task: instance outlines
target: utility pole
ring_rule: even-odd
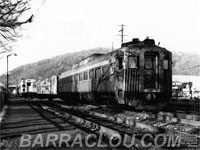
[[[8,103],[8,97],[9,93],[8,95],[9,91],[8,88],[9,90],[9,84],[8,86],[9,82],[9,75],[8,68],[9,64],[8,63],[8,59],[10,55],[7,55],[7,82],[6,86],[7,92],[7,96],[6,103]]]
[[[7,88],[7,95],[6,102],[4,103],[8,103],[9,97],[9,74],[8,65],[9,67],[8,61],[9,63],[8,58],[13,55],[16,56],[18,55],[16,53],[12,53],[12,54],[7,55],[7,86],[6,84]]]
[[[121,44],[123,44],[124,40],[124,36],[128,36],[126,35],[124,35],[124,26],[126,25],[122,24],[117,26],[121,26],[121,30],[118,32],[122,32],[120,33],[122,34],[117,36],[121,36]]]
[[[112,52],[114,49],[114,43],[112,41]]]

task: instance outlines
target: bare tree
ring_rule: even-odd
[[[30,5],[29,4],[30,0],[0,0],[0,45],[1,51],[0,49],[0,54],[5,52],[8,51],[7,46],[8,46],[10,42],[16,41],[17,37],[21,36],[20,35],[19,33],[21,25],[28,23],[31,23],[33,18],[33,15],[31,15],[27,18],[23,15],[24,13],[25,12],[30,9]]]

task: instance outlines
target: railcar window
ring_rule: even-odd
[[[92,79],[93,77],[94,72],[95,71],[91,70],[89,72],[89,79]]]
[[[33,87],[36,88],[36,84],[34,83],[33,82]]]
[[[31,86],[31,82],[27,82],[27,86]]]
[[[101,77],[101,72],[100,68],[97,68],[95,71],[95,78],[97,79]]]
[[[129,56],[128,59],[128,67],[131,68],[137,68],[138,67],[137,62],[137,57]]]
[[[110,67],[110,74],[113,74],[114,72],[114,67],[113,63]]]
[[[169,67],[169,55],[167,54],[165,54],[163,63],[163,67],[166,71]]]
[[[69,84],[70,82],[71,84],[73,79],[72,78],[74,77],[70,76],[69,79]]]
[[[84,72],[84,80],[87,80],[88,78],[88,72]]]
[[[79,81],[82,81],[83,79],[83,73],[80,73],[79,76]]]
[[[167,69],[169,68],[168,61],[169,60],[164,60],[164,65],[163,63],[164,67],[163,65],[164,69],[168,70]]]
[[[108,70],[109,72],[109,66],[105,66],[102,68],[103,74],[107,72]]]
[[[145,69],[150,70],[154,69],[154,64],[153,66],[154,61],[152,57],[145,57]]]
[[[74,81],[77,82],[78,82],[78,75],[77,73],[74,77]]]
[[[65,79],[62,79],[62,85],[66,84],[65,83]]]
[[[109,76],[110,72],[110,67],[109,66],[105,66],[102,68],[102,72],[103,76]]]

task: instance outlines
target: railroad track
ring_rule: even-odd
[[[172,112],[183,112],[187,114],[193,114],[200,115],[200,100],[177,100],[173,99],[175,100],[171,100],[170,99],[169,104],[165,109]]]
[[[192,120],[199,121],[200,121],[200,112],[198,114],[198,111],[194,113],[194,111],[192,111],[189,113],[183,110],[183,107],[182,109],[174,108],[177,106],[169,105],[171,106],[164,108],[166,109],[160,110],[154,110],[154,111],[152,110],[152,113],[161,115],[163,115],[167,118],[174,117],[172,118],[184,119],[194,121]],[[145,112],[142,110],[137,110],[130,106],[120,105],[118,107],[114,106],[101,105],[100,108],[107,108],[108,107],[112,109],[108,109],[108,111],[112,111],[114,110],[113,114],[114,113],[127,112],[132,113],[134,112],[137,113]],[[58,101],[56,102],[60,104],[61,105],[67,105],[62,101]],[[151,112],[149,112],[147,113],[151,113]],[[200,107],[199,110],[200,111]],[[101,110],[103,109],[99,109]],[[103,111],[102,113],[104,113]],[[168,116],[170,117],[167,117]]]
[[[126,111],[122,112],[118,110],[118,111],[104,107],[99,107],[90,105],[80,106],[68,106],[58,103],[40,102],[41,108],[45,110],[49,111],[60,117],[62,117],[73,123],[78,125],[78,126],[86,128],[99,135],[102,135],[108,139],[108,141],[113,140],[119,141],[121,139],[126,139],[127,141],[131,141],[134,134],[134,143],[132,146],[137,149],[147,147],[147,143],[154,143],[149,146],[148,144],[148,149],[154,149],[161,145],[157,144],[159,140],[163,139],[167,137],[166,143],[162,144],[163,149],[176,146],[180,146],[181,145],[174,145],[171,137],[175,136],[176,139],[183,136],[189,136],[193,138],[198,138],[199,130],[199,122],[194,120],[193,121],[186,119],[180,119],[163,112],[156,115],[152,114],[134,112]],[[181,147],[188,146],[183,144],[182,144]],[[156,138],[158,141],[154,142]],[[158,140],[158,135],[160,139]]]
[[[164,109],[162,110],[165,112],[169,112],[174,113],[172,114],[178,118],[184,118],[189,120],[193,120],[200,121],[200,103],[197,101],[190,101],[179,100],[175,101],[170,101],[169,105]]]

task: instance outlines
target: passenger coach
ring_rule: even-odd
[[[19,84],[18,87],[18,91],[20,96],[22,96],[26,98],[27,97],[35,97],[37,93],[36,80],[34,79],[22,79]]]
[[[139,41],[139,39],[134,39],[130,42],[123,44],[121,48],[110,52],[106,54],[94,54],[88,57],[73,65],[72,70],[63,73],[59,76],[58,89],[58,95],[63,99],[67,101],[75,102],[82,102],[80,101],[99,103],[117,103],[129,105],[134,107],[138,109],[160,109],[165,106],[171,96],[172,78],[172,57],[171,52],[163,48],[156,45],[155,44],[154,40],[148,38],[143,41]]]

